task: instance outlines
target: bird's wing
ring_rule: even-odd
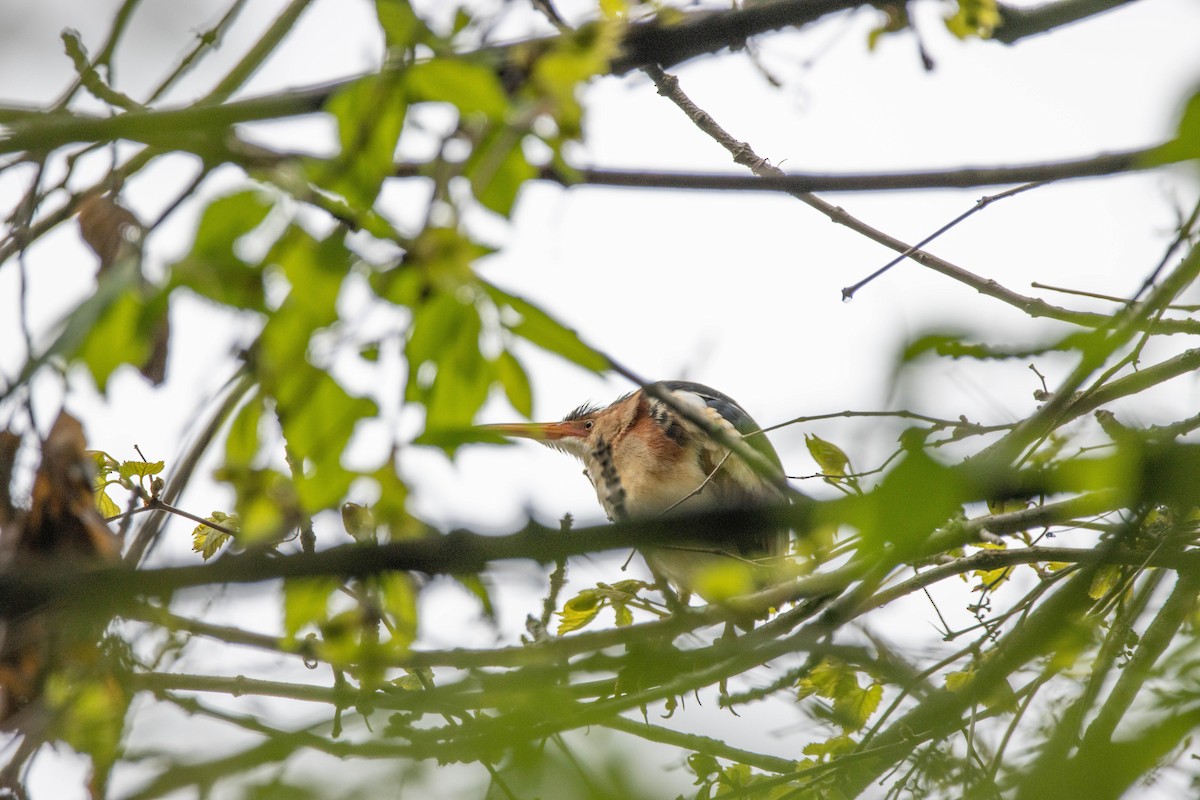
[[[780,484],[783,480],[783,470],[782,463],[772,444],[765,434],[751,435],[759,432],[761,428],[739,404],[727,395],[703,384],[686,381],[663,381],[658,384],[668,391],[674,393],[686,393],[698,397],[706,406],[714,411],[745,438],[745,442],[780,469]]]
[[[699,452],[705,474],[713,474],[712,482],[726,502],[733,506],[749,506],[787,501],[786,478],[778,455],[765,435],[752,435],[743,440],[779,468],[778,477],[773,481],[761,475],[739,459],[726,460],[723,467],[718,470],[727,451],[717,443],[706,439]],[[702,402],[711,420],[718,424],[723,423],[744,436],[758,432],[760,428],[744,409],[731,398],[705,385],[683,381],[669,381],[659,384],[686,403],[694,398]],[[787,550],[787,531],[767,531],[738,546],[742,556],[780,555]]]

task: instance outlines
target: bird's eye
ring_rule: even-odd
[[[594,421],[592,420],[587,420],[584,425],[585,429],[590,430],[594,427]]]

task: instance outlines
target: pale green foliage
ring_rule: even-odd
[[[645,607],[636,594],[641,590],[647,588],[647,584],[637,580],[625,580],[610,584],[600,583],[594,588],[583,590],[564,603],[562,611],[558,612],[560,620],[556,633],[560,636],[580,629],[592,623],[605,608],[612,608],[616,625],[620,627],[632,624],[634,620],[631,607]]]
[[[217,553],[222,547],[231,542],[239,528],[239,521],[237,517],[218,510],[213,512],[205,519],[209,523],[221,526],[224,530],[212,526],[208,524],[200,524],[192,531],[193,551],[200,553],[202,558],[206,561]]]
[[[861,730],[878,708],[883,695],[883,685],[872,680],[864,687],[859,681],[860,670],[834,659],[826,657],[798,682],[798,698],[815,696],[832,701],[832,716],[846,734]],[[808,755],[820,754],[805,750]]]

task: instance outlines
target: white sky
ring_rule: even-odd
[[[839,293],[893,256],[787,196],[531,186],[524,190],[512,225],[475,215],[468,222],[504,248],[480,267],[488,279],[551,309],[590,341],[645,377],[698,379],[735,397],[765,426],[799,415],[854,409],[904,408],[987,423],[1015,420],[1035,408],[1036,379],[1023,361],[1010,364],[926,363],[894,385],[890,380],[901,343],[930,329],[962,330],[995,345],[1039,342],[1065,329],[1051,322],[1033,320],[909,262],[901,265],[844,304]],[[1014,46],[952,40],[940,26],[944,5],[923,2],[913,9],[936,70],[923,72],[910,35],[888,36],[869,54],[864,37],[876,19],[866,12],[763,40],[761,61],[785,86],[771,89],[745,55],[728,55],[676,69],[685,91],[729,131],[775,163],[796,171],[865,171],[996,165],[1075,157],[1156,143],[1170,135],[1181,102],[1200,81],[1200,5],[1190,0],[1143,0],[1126,9]],[[946,259],[1025,294],[1033,281],[1117,295],[1129,295],[1159,260],[1179,208],[1195,202],[1194,174],[1178,171],[1065,183],[1009,199],[968,220],[928,249]],[[116,374],[104,401],[76,374],[67,406],[83,417],[93,446],[132,458],[134,444],[171,465],[202,409],[232,370],[231,352],[252,335],[252,326],[188,297],[173,305],[174,335],[168,386],[154,391],[132,369]],[[436,453],[412,450],[402,456],[417,512],[436,523],[502,531],[518,526],[528,509],[547,522],[571,511],[581,523],[602,520],[590,486],[567,457],[526,443],[511,448],[467,448],[452,464]],[[587,91],[587,141],[574,152],[577,163],[600,167],[735,172],[725,154],[637,75],[599,80]],[[92,51],[98,49],[116,2],[59,1],[0,5],[0,102],[45,104],[66,86],[72,73],[57,37],[63,26],[77,28]],[[256,75],[246,95],[305,85],[368,70],[380,56],[368,1],[318,0],[274,59]],[[183,46],[220,14],[217,3],[145,0],[116,66],[118,87],[136,97],[170,70]],[[39,332],[71,309],[92,287],[94,260],[68,224],[29,250],[29,310]],[[845,209],[892,235],[915,241],[968,208],[989,189],[834,196]],[[771,436],[792,476],[813,473],[802,435],[815,432],[847,449],[858,468],[870,468],[893,447],[899,427],[878,422],[838,421],[789,428]],[[585,400],[606,401],[630,389],[621,379],[601,380],[527,347],[538,417],[556,418]],[[437,586],[426,599],[442,622],[429,628],[429,646],[486,645],[497,639],[455,589]],[[173,94],[176,103],[203,91],[254,39],[283,3],[253,0],[218,54]],[[173,157],[132,182],[124,198],[143,219],[153,218],[194,172],[189,159]],[[529,567],[500,568],[502,639],[511,641],[541,589]],[[1199,400],[1195,379],[1186,376],[1121,418],[1144,425],[1192,414]],[[0,267],[0,369],[11,376],[23,358],[16,320],[16,262]],[[378,395],[386,425],[411,430],[413,421],[398,410],[401,368],[393,362],[368,375],[346,375],[351,387]],[[253,129],[253,138],[291,149],[327,149],[331,125],[313,118]],[[185,252],[199,207],[190,203],[149,241],[150,267],[156,269]],[[227,491],[203,479],[190,488],[181,505],[201,514],[230,505]],[[595,560],[572,571],[572,588],[621,577],[616,558]],[[396,186],[385,194],[385,208],[400,220],[419,215],[420,192]],[[189,522],[171,527],[159,558],[190,562]],[[43,427],[60,404],[61,386],[42,380],[35,391]],[[30,178],[26,171],[0,172],[0,201],[8,209]],[[731,719],[710,706],[684,724],[719,735]],[[770,731],[788,727],[797,715],[776,704],[761,725]],[[529,12],[513,3],[505,35],[522,36]],[[227,169],[206,188],[206,196],[244,181]],[[498,397],[480,419],[499,422],[515,415]],[[1047,294],[1051,303],[1106,310],[1104,303]],[[352,456],[365,462],[381,457],[371,441],[362,441]],[[1053,380],[1067,362],[1041,358],[1037,364]],[[318,533],[326,544],[340,541],[332,516]],[[589,4],[562,2],[564,16],[578,20]],[[377,314],[367,324],[396,327],[397,319]],[[215,604],[212,618],[241,613]]]

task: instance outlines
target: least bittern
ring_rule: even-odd
[[[692,382],[664,381],[653,385],[731,436],[745,437],[744,441],[778,469],[777,475],[766,478],[698,426],[643,388],[602,407],[584,405],[573,411],[561,422],[487,425],[482,427],[505,435],[531,439],[579,458],[610,521],[650,517],[671,512],[692,512],[709,508],[744,508],[786,502],[785,476],[777,453],[751,417],[731,398],[706,386]],[[641,549],[652,572],[684,592],[694,591],[709,600],[728,594],[730,568],[745,567],[732,583],[747,588],[769,582],[770,566],[787,551],[787,530],[768,530],[749,537],[732,537],[728,545],[688,541],[686,530],[681,530],[679,543]],[[704,591],[721,572],[726,589]]]

